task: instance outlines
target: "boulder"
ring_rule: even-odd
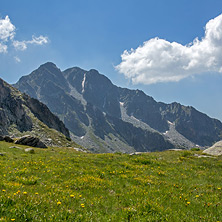
[[[4,141],[4,137],[0,135],[0,141]]]
[[[147,152],[136,152],[128,154],[132,156],[133,155],[141,155],[145,153],[149,153]]]
[[[80,148],[72,148],[75,150],[79,152],[83,152],[86,153],[87,151]]]
[[[4,136],[4,141],[12,143],[13,142],[15,141],[10,137],[8,136]]]
[[[203,151],[204,154],[210,154],[208,155],[218,156],[222,155],[222,141],[220,141],[216,143],[211,147]]]
[[[26,148],[25,151],[26,152],[33,154],[35,153],[35,150],[32,148]]]
[[[34,147],[43,148],[47,148],[47,147],[42,141],[41,142],[39,138],[28,135],[26,135],[22,137],[15,142],[15,144],[25,145]]]
[[[168,149],[168,151],[184,151],[184,149]]]

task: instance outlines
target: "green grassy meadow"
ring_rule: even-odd
[[[201,151],[171,151],[148,153],[140,155],[117,154],[100,154],[80,153],[70,148],[36,149],[34,154],[24,152],[25,146],[17,146],[23,149],[8,148],[14,144],[0,142],[0,153],[4,154],[0,159],[0,221],[97,221],[171,221],[222,221],[222,157],[212,158],[198,158],[195,154],[201,155]]]

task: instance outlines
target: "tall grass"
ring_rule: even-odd
[[[90,154],[77,152],[72,148],[35,149],[35,154],[25,153],[23,149],[9,149],[10,144],[0,142],[0,152],[5,155],[0,157],[0,221],[117,221],[222,221],[222,207],[221,203],[222,195],[222,158],[199,158],[193,155],[196,153],[200,154],[200,151],[160,152],[132,156],[125,154]]]

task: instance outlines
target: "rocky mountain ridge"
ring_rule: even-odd
[[[62,71],[56,67],[54,63],[46,63],[30,74],[21,78],[14,86],[20,90],[39,100],[47,105],[51,111],[59,117],[65,124],[71,133],[71,137],[78,141],[82,145],[90,149],[95,152],[107,152],[122,151],[126,152],[139,151],[151,151],[179,147],[189,148],[196,145],[205,146],[209,146],[222,138],[222,124],[219,120],[213,119],[191,107],[187,107],[177,103],[168,104],[157,102],[151,97],[139,90],[132,90],[115,86],[109,79],[94,69],[87,71],[77,67],[72,68]]]

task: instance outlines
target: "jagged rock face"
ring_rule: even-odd
[[[9,127],[14,124],[16,125],[19,131],[27,131],[31,129],[32,127],[32,123],[31,118],[27,115],[23,106],[22,100],[14,94],[13,95],[13,91],[1,78],[0,80],[0,134],[5,135],[3,134],[7,134],[8,130]]]
[[[97,107],[102,111],[107,113],[108,114],[118,118],[122,117],[121,116],[118,95],[117,87],[114,86],[109,79],[108,79],[104,76],[98,73],[99,72],[95,70],[91,70],[86,74],[85,75],[82,84],[82,93],[84,98],[87,102],[92,104]]]
[[[78,91],[87,102],[92,104],[97,107],[103,112],[105,112],[110,115],[120,118],[122,116],[121,115],[119,103],[118,97],[119,99],[118,91],[117,87],[112,84],[110,80],[93,69],[87,72],[78,68],[72,68],[74,69],[69,69],[63,72],[65,77],[70,85]]]
[[[69,133],[68,129],[64,126],[63,122],[58,119],[54,114],[53,116],[50,110],[49,110],[47,106],[42,103],[41,103],[36,99],[32,98],[27,95],[23,95],[22,98],[24,99],[24,103],[30,110],[40,121],[44,123],[49,127],[54,129],[62,133],[66,136],[68,137],[70,136]]]
[[[104,152],[112,152],[118,150],[118,147],[123,147],[121,151],[131,152],[134,151],[146,151],[167,149],[177,147],[191,147],[196,144],[207,146],[222,138],[222,124],[219,120],[212,119],[191,107],[186,107],[177,103],[167,104],[157,102],[151,97],[139,90],[134,90],[124,89],[113,85],[111,81],[103,75],[100,74],[95,70],[86,71],[76,67],[68,69],[62,72],[53,63],[46,63],[29,75],[21,78],[15,86],[22,91],[45,103],[50,109],[54,113],[61,119],[72,133],[72,136],[81,144],[95,151]]]
[[[154,129],[155,129],[161,132],[166,132],[164,131],[168,130],[168,125],[166,120],[162,118],[162,116],[159,110],[159,107],[157,103],[152,97],[148,96],[143,92],[139,90],[131,90],[119,88],[120,98],[120,100],[124,103],[124,107],[125,107],[129,116],[133,116],[138,119],[147,124]]]
[[[23,94],[19,91],[8,84],[1,79],[0,80],[0,134],[5,135],[9,134],[13,128],[20,132],[32,131],[34,124],[31,114],[36,117],[39,121],[43,122],[45,125],[58,131],[62,133],[69,138],[69,133],[68,129],[64,126],[63,122],[59,120],[59,118],[53,114],[51,112],[46,106],[37,100],[29,97],[28,95]]]
[[[135,127],[131,124],[115,117],[110,115],[106,114],[106,116],[96,107],[89,104],[87,107],[86,111],[89,116],[91,120],[95,135],[103,140],[105,140],[106,135],[113,135],[118,138],[118,137],[122,139],[125,143],[132,147],[135,147],[137,151],[144,152],[151,151],[163,150],[174,146],[170,142],[166,141],[159,133],[155,132],[145,131],[140,128]]]
[[[175,123],[175,127],[177,131],[193,142],[202,146],[209,146],[216,141],[220,140],[222,137],[222,123],[218,120],[209,117],[205,114],[204,114],[189,106],[187,107],[181,105],[177,103],[171,103],[173,104],[166,105],[162,105],[161,108],[162,112],[161,112],[163,117],[168,120]]]

